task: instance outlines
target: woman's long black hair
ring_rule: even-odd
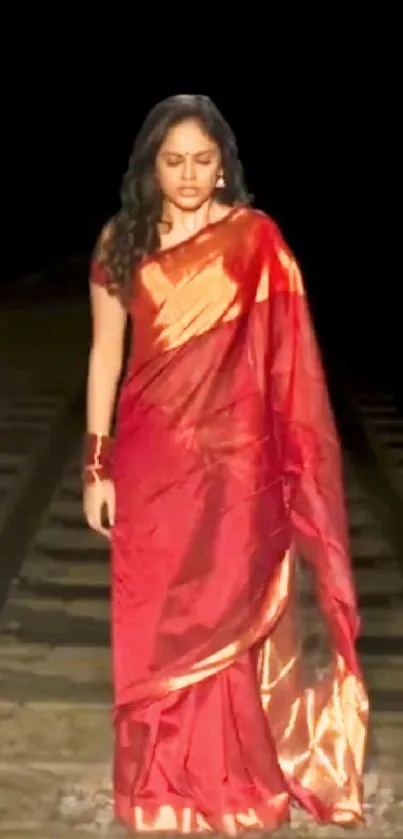
[[[121,208],[104,232],[97,249],[97,255],[107,269],[110,289],[121,293],[125,296],[130,293],[135,267],[141,259],[159,248],[158,224],[161,220],[162,206],[162,195],[155,172],[157,154],[170,128],[186,119],[193,118],[198,120],[206,132],[217,144],[221,153],[221,161],[225,184],[224,188],[217,191],[216,199],[228,206],[248,204],[250,200],[244,184],[242,167],[238,157],[237,143],[231,128],[209,97],[202,95],[179,95],[170,97],[157,104],[147,116],[137,136],[121,189]]]

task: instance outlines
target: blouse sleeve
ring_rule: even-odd
[[[108,283],[108,273],[106,268],[100,261],[98,257],[94,254],[91,260],[90,266],[89,279],[91,284],[107,287]]]
[[[112,222],[109,222],[103,229],[96,243],[92,256],[90,264],[89,277],[90,284],[93,284],[105,287],[110,286],[110,278],[106,262],[106,245],[110,237],[112,230]]]

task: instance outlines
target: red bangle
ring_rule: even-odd
[[[83,481],[86,485],[91,484],[97,481],[107,480],[111,478],[112,460],[113,440],[109,435],[101,434],[89,433],[85,435],[83,459]]]

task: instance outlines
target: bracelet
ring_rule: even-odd
[[[113,438],[106,434],[86,433],[84,440],[83,467],[82,478],[85,485],[93,484],[97,481],[101,481],[110,479],[112,466],[113,442]]]

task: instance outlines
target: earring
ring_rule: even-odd
[[[225,186],[225,182],[224,175],[221,173],[218,177],[216,184],[216,188],[219,189],[223,189]]]

